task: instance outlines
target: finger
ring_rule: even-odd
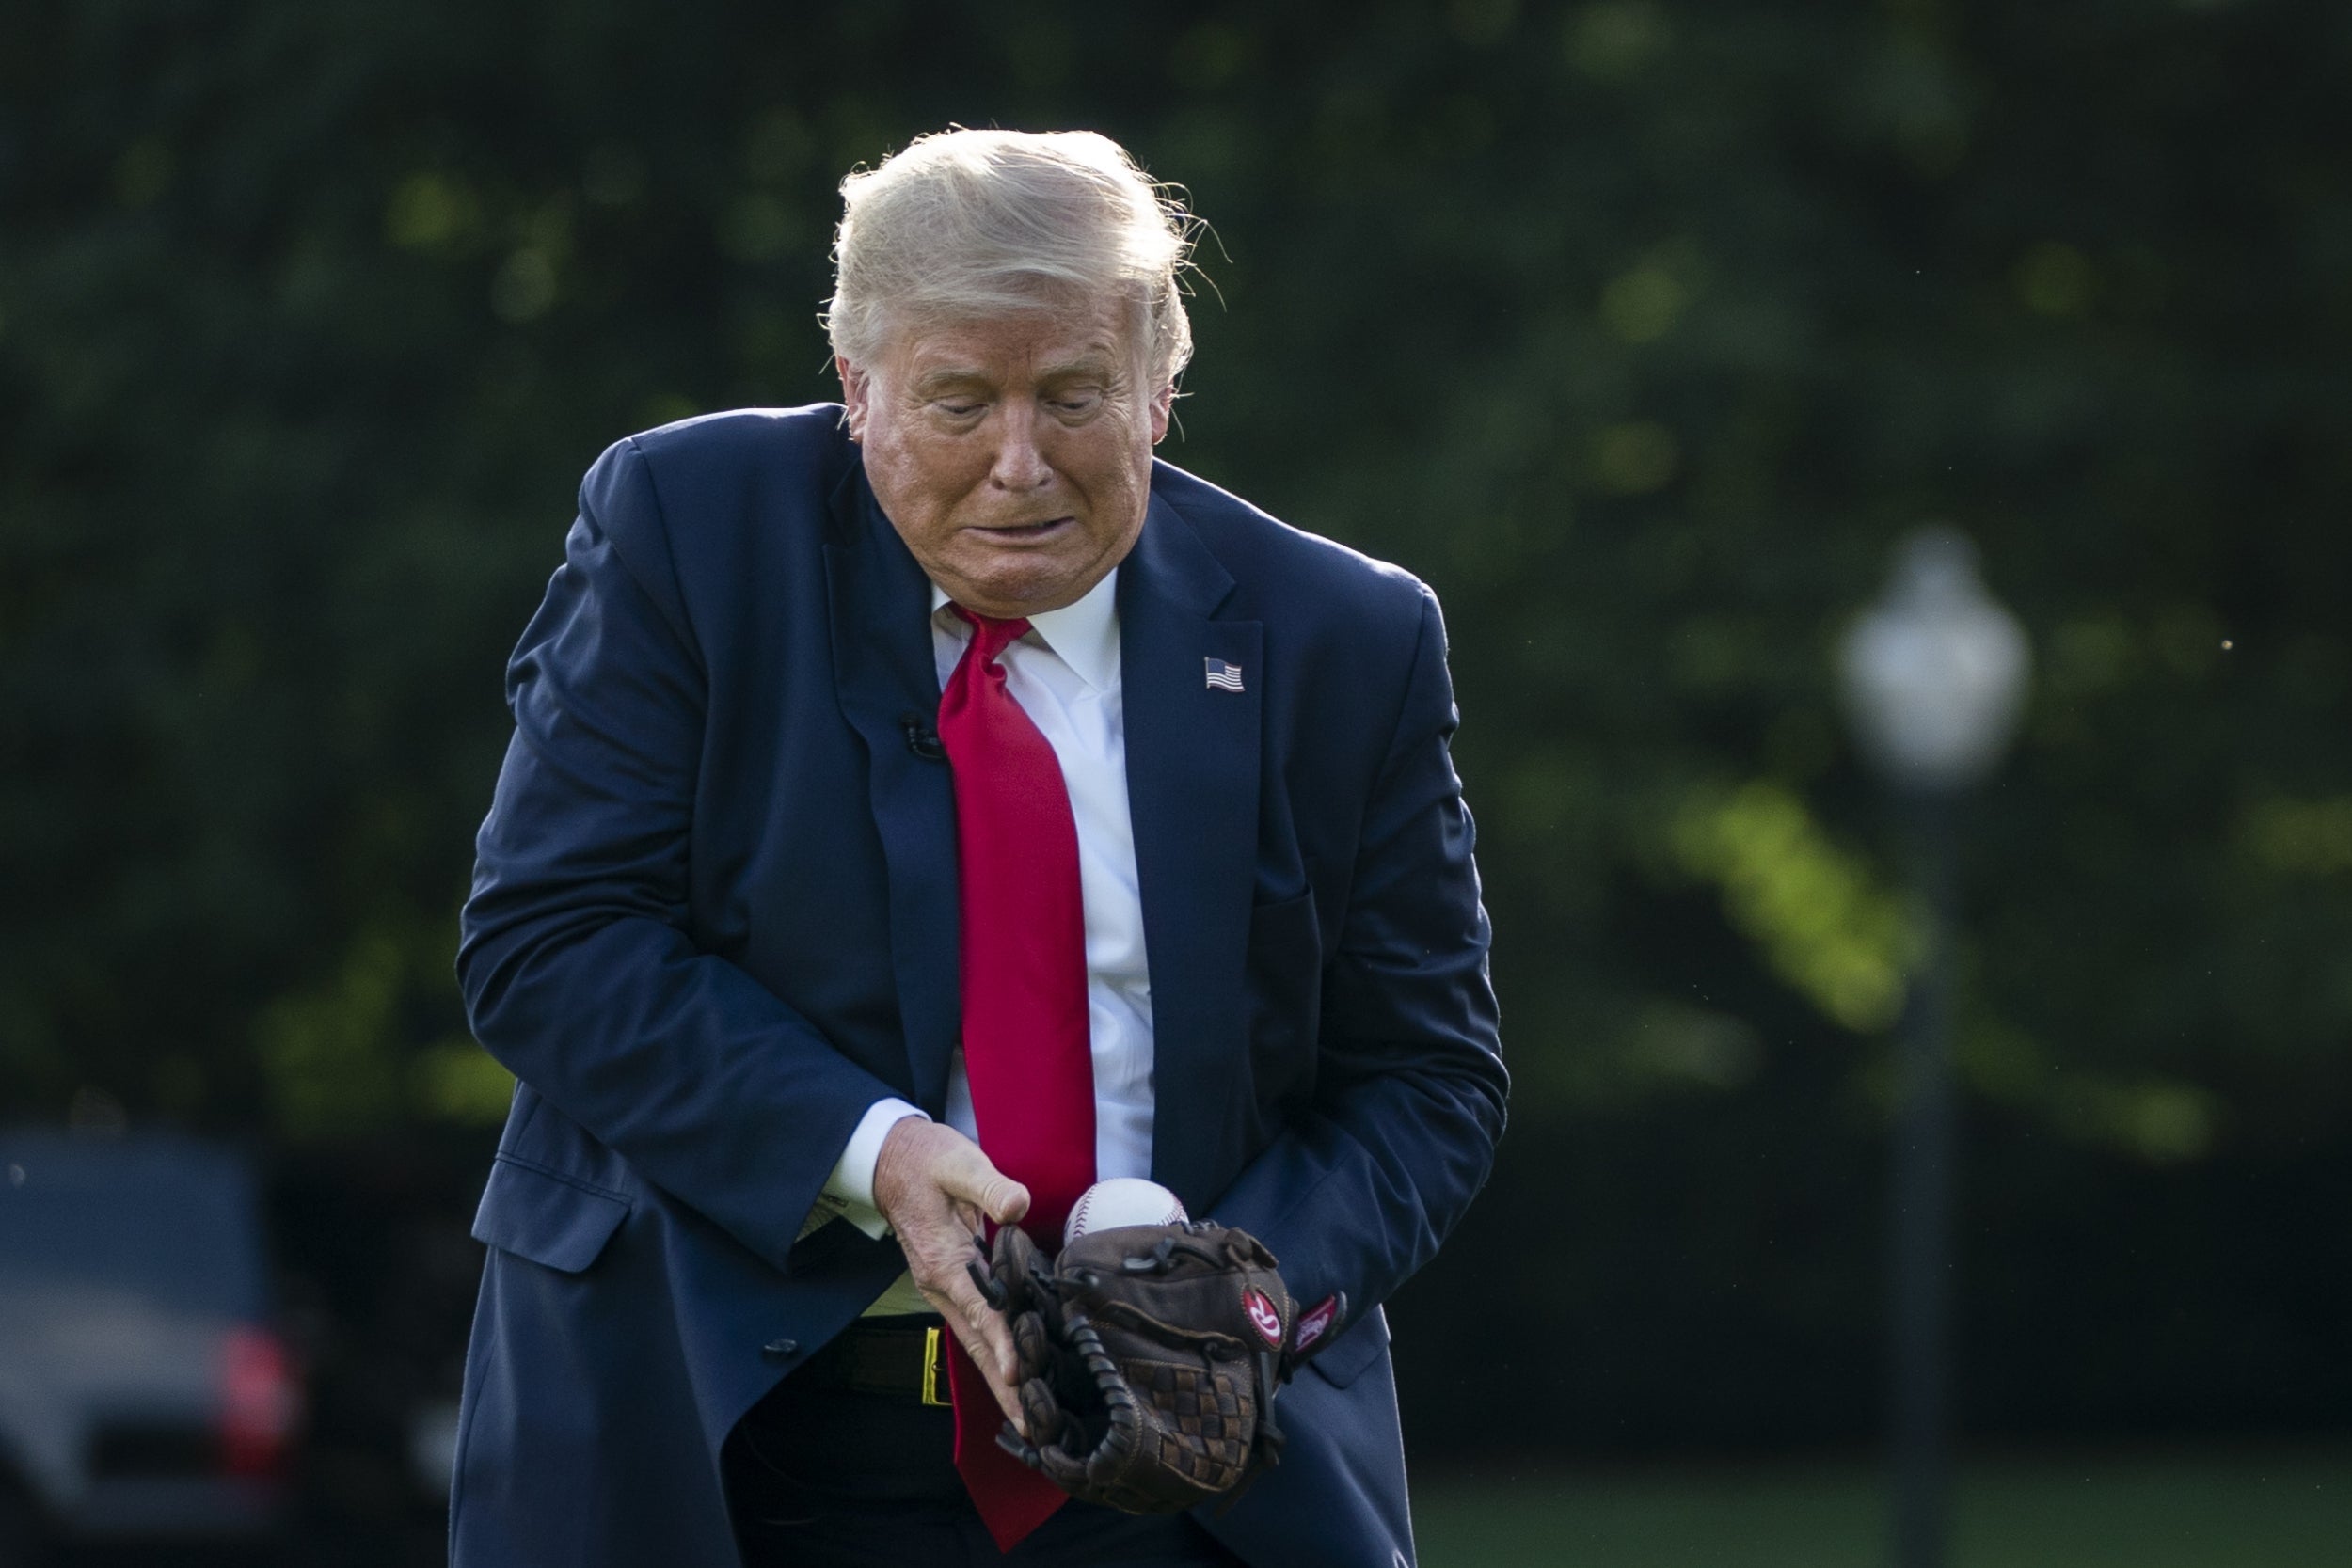
[[[930,1305],[953,1324],[977,1326],[977,1320],[971,1316],[975,1303],[987,1311],[986,1295],[973,1277],[969,1266],[974,1258],[950,1227],[943,1227],[940,1234],[926,1238],[924,1246],[908,1248],[913,1280]]]
[[[924,1293],[941,1307],[949,1327],[963,1345],[1009,1418],[1023,1426],[1025,1417],[1014,1386],[1019,1373],[1009,1330],[1003,1316],[992,1308],[968,1278],[950,1280],[943,1303],[927,1289]]]
[[[1019,1373],[1009,1334],[1001,1316],[991,1313],[981,1338],[982,1350],[974,1354],[975,1363],[984,1369],[994,1368],[986,1377],[992,1393],[1008,1417],[1026,1433],[1025,1417],[1017,1390]]]
[[[1015,1222],[1027,1213],[1031,1197],[1026,1188],[1000,1172],[976,1144],[965,1143],[950,1160],[944,1162],[937,1178],[940,1188],[955,1200],[975,1205],[984,1215],[1001,1225]]]
[[[950,1315],[947,1326],[972,1357],[990,1393],[1009,1421],[1026,1437],[1028,1432],[1025,1415],[1018,1390],[1014,1386],[1016,1374],[1000,1375],[988,1370],[998,1363],[997,1352],[986,1342],[987,1338],[978,1331],[965,1327]]]
[[[1026,1187],[1000,1174],[984,1191],[981,1196],[981,1206],[992,1219],[1001,1225],[1019,1222],[1028,1212],[1032,1201]]]
[[[965,1337],[966,1346],[976,1364],[988,1374],[992,1382],[1009,1389],[1018,1378],[1018,1362],[1009,1327],[1004,1318],[980,1302],[976,1311],[966,1311],[971,1332]]]
[[[1025,1415],[1016,1391],[1004,1383],[990,1378],[988,1386],[1005,1416],[1025,1438],[1028,1434]]]

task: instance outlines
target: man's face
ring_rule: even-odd
[[[980,614],[1009,619],[1063,607],[1084,595],[1125,557],[1140,531],[1146,511],[1152,447],[1166,434],[1172,388],[1146,387],[1144,356],[1120,303],[1038,312],[902,333],[879,363],[860,367],[839,360],[852,436],[861,443],[865,470],[882,509],[927,574],[958,603]]]

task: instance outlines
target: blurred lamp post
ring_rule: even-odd
[[[1864,752],[1905,807],[1918,852],[1920,888],[1929,921],[1922,966],[1908,1001],[1900,1058],[1890,1236],[1891,1418],[1896,1560],[1900,1568],[1941,1568],[1944,1559],[1954,1126],[1951,1049],[1956,900],[1955,809],[1962,795],[1992,771],[2011,735],[2026,689],[2030,656],[2019,624],[1984,591],[1972,545],[1957,534],[1931,531],[1914,535],[1899,548],[1886,592],[1857,621],[1841,646],[1841,673],[1847,704]]]

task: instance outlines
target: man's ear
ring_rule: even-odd
[[[1171,382],[1162,386],[1152,398],[1149,406],[1151,438],[1153,445],[1159,444],[1165,437],[1169,427],[1172,404],[1175,389]]]
[[[845,421],[849,435],[853,441],[861,438],[869,405],[870,394],[870,381],[866,372],[840,356],[835,356],[834,365],[843,386],[845,408]]]

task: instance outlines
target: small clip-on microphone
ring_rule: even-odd
[[[931,721],[920,713],[910,711],[901,715],[899,720],[909,751],[920,758],[936,761],[946,759],[945,748]]]

